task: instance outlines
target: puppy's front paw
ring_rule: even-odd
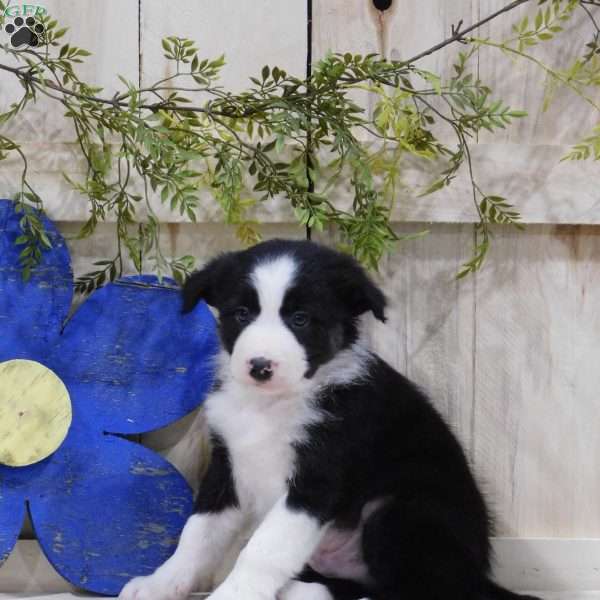
[[[254,581],[238,579],[234,581],[227,580],[220,586],[209,596],[208,600],[273,600],[274,595],[269,595],[269,593],[261,591]]]
[[[194,574],[190,571],[181,570],[175,571],[163,569],[159,569],[150,576],[137,577],[133,579],[124,587],[119,595],[119,600],[183,600],[189,596],[194,590],[195,586],[195,581]]]
[[[273,597],[265,595],[253,593],[250,594],[242,592],[238,592],[234,593],[230,590],[224,590],[222,591],[218,590],[211,594],[207,600],[273,600]]]

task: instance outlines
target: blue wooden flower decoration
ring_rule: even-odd
[[[73,585],[98,593],[115,595],[132,576],[150,573],[174,551],[179,533],[193,506],[191,489],[172,465],[151,451],[121,436],[160,428],[184,416],[201,403],[212,382],[212,359],[218,348],[215,322],[205,304],[189,315],[181,316],[179,294],[173,284],[160,285],[154,277],[125,278],[94,293],[61,330],[72,302],[72,275],[67,245],[49,221],[45,222],[53,245],[27,283],[22,280],[15,240],[21,233],[12,202],[0,199],[0,408],[16,422],[0,441],[0,505],[0,564],[13,549],[28,509],[40,546],[57,571]],[[54,431],[53,435],[39,437],[40,423]],[[38,431],[35,445],[30,431]],[[18,435],[30,435],[19,444]]]

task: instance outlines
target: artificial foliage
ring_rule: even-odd
[[[477,77],[477,55],[483,47],[496,49],[516,60],[534,62],[546,76],[546,106],[560,86],[569,88],[578,99],[599,110],[592,93],[600,83],[599,24],[598,0],[516,0],[469,27],[457,22],[448,38],[404,61],[389,61],[377,55],[331,54],[313,65],[309,76],[295,76],[274,65],[249,78],[249,88],[237,94],[218,84],[225,57],[204,58],[196,41],[175,36],[163,38],[164,59],[175,64],[175,74],[144,87],[122,78],[123,90],[108,99],[99,88],[78,78],[77,67],[90,53],[63,41],[68,31],[49,15],[40,18],[39,44],[17,48],[0,43],[0,49],[18,60],[17,68],[0,63],[0,70],[19,79],[23,92],[0,117],[0,127],[43,97],[64,105],[64,118],[73,124],[80,150],[88,169],[84,179],[66,178],[89,201],[89,218],[78,235],[92,236],[98,224],[110,216],[116,220],[117,242],[114,255],[98,262],[96,270],[80,277],[76,283],[79,292],[88,292],[120,276],[126,254],[140,271],[144,257],[153,260],[157,273],[171,273],[179,281],[195,266],[193,257],[165,257],[159,242],[160,221],[153,208],[153,196],[195,222],[203,190],[209,190],[219,205],[225,222],[234,225],[241,240],[250,245],[259,239],[257,223],[249,217],[251,207],[270,199],[290,204],[299,223],[309,232],[333,225],[338,228],[343,245],[369,267],[376,268],[381,256],[400,240],[390,223],[407,156],[426,162],[434,175],[428,187],[412,190],[415,195],[438,193],[452,183],[460,169],[468,169],[472,192],[464,201],[473,204],[478,216],[473,256],[458,272],[460,277],[479,269],[488,253],[493,225],[520,226],[520,213],[500,189],[482,189],[477,181],[477,165],[473,164],[471,147],[480,131],[498,132],[527,114],[508,105]],[[21,261],[26,277],[50,243],[34,209],[43,207],[44,191],[32,188],[27,175],[28,158],[15,141],[0,133],[0,160],[15,152],[22,158],[21,189],[14,200],[22,216]],[[582,11],[590,21],[590,37],[581,57],[562,70],[543,63],[532,54],[532,47],[564,36],[567,22]],[[529,14],[515,23],[509,36],[498,40],[476,37],[480,26],[498,18],[510,18],[511,11],[528,4]],[[420,59],[435,52],[456,52],[453,73],[448,79],[418,67]],[[600,158],[600,131],[581,132],[582,140],[565,159]],[[332,201],[331,191],[339,181],[351,182],[352,198],[348,206]],[[352,100],[354,90],[365,90],[376,99],[371,113]],[[452,134],[455,142],[442,141],[444,129]]]

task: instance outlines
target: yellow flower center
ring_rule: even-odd
[[[48,457],[60,447],[68,432],[72,419],[72,408],[68,391],[61,379],[52,371],[38,362],[18,359],[0,363],[0,463],[8,466],[19,467],[34,464]]]

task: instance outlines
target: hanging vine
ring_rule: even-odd
[[[224,221],[235,226],[240,240],[249,245],[259,240],[258,224],[248,216],[252,208],[269,199],[290,203],[298,223],[317,231],[334,224],[341,232],[342,244],[365,264],[375,269],[382,255],[401,239],[390,225],[404,160],[408,155],[445,164],[437,178],[414,194],[433,194],[450,185],[462,168],[468,171],[473,194],[464,201],[473,203],[478,216],[477,237],[472,258],[459,270],[459,277],[480,269],[489,250],[493,224],[521,227],[519,211],[497,190],[483,190],[478,183],[470,145],[482,129],[494,133],[527,116],[524,111],[507,106],[475,73],[473,57],[485,46],[517,59],[535,62],[547,75],[547,104],[560,86],[566,86],[595,109],[600,109],[588,91],[600,85],[600,31],[596,14],[600,3],[589,0],[517,0],[470,27],[454,26],[449,38],[405,61],[387,61],[376,55],[330,54],[314,65],[309,78],[295,76],[278,67],[265,66],[246,91],[233,94],[218,84],[225,57],[203,58],[193,40],[170,35],[162,41],[165,60],[172,62],[174,74],[143,88],[121,77],[122,91],[107,98],[100,89],[80,79],[76,69],[91,53],[63,41],[68,30],[49,15],[39,17],[39,45],[16,48],[0,43],[0,50],[16,60],[16,66],[0,63],[4,76],[18,78],[22,92],[0,117],[0,128],[43,98],[64,106],[64,117],[72,123],[87,173],[80,179],[64,174],[70,185],[88,199],[89,215],[78,237],[92,236],[101,221],[116,220],[117,242],[114,255],[98,262],[96,271],[81,276],[75,285],[84,294],[120,276],[127,255],[141,272],[143,259],[151,258],[158,273],[169,273],[180,281],[195,265],[192,257],[167,258],[161,249],[154,197],[195,223],[203,190],[208,190],[222,211]],[[28,158],[17,142],[0,132],[0,162],[15,152],[22,161],[19,190],[14,199],[22,216],[21,257],[25,278],[50,244],[38,215],[44,204],[43,194],[32,185],[28,172]],[[554,69],[530,54],[530,49],[561,34],[567,21],[578,11],[584,11],[592,24],[591,38],[583,54],[566,70]],[[534,12],[514,25],[512,37],[500,41],[471,36],[484,24],[528,3],[536,7]],[[452,75],[448,80],[417,66],[419,59],[460,43]],[[596,129],[575,146],[566,159],[600,158],[600,129]],[[342,208],[329,192],[340,181],[351,182],[352,205]],[[372,114],[352,101],[352,90],[365,89],[377,98]],[[435,134],[440,123],[453,132],[455,144],[445,143]],[[6,9],[0,0],[0,22]]]

